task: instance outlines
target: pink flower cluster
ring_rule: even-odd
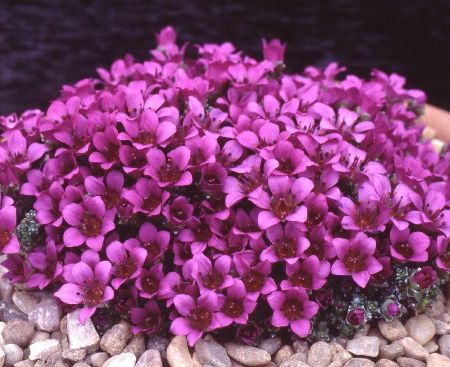
[[[327,287],[329,280],[349,276],[361,288],[386,280],[393,265],[427,266],[450,271],[449,153],[440,157],[428,142],[421,142],[421,128],[415,121],[426,96],[421,91],[404,89],[404,78],[375,70],[367,81],[352,75],[337,77],[345,70],[334,63],[322,70],[308,66],[302,75],[283,73],[285,45],[276,40],[263,43],[263,60],[258,61],[237,51],[231,43],[196,45],[198,56],[190,60],[185,54],[188,45],[176,46],[176,32],[169,26],[156,35],[158,44],[150,60],[136,63],[130,55],[114,62],[110,70],[98,69],[99,79],[85,79],[62,89],[61,96],[44,112],[33,110],[1,118],[0,159],[0,248],[7,256],[8,276],[15,282],[24,282],[31,287],[55,290],[55,296],[68,305],[82,305],[82,322],[106,304],[129,316],[136,332],[156,333],[169,324],[173,334],[186,335],[191,346],[205,333],[232,325],[248,325],[260,306],[271,309],[269,321],[273,327],[288,327],[300,337],[307,337],[319,308],[318,291]],[[24,207],[30,202],[43,233],[28,254],[21,247],[14,230],[25,216]],[[364,318],[355,311],[354,319]]]

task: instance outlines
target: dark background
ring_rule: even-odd
[[[135,0],[119,1],[9,1],[1,0],[0,5],[0,115],[35,107],[45,109],[51,99],[56,97],[62,84],[72,83],[82,78],[95,75],[95,67],[106,66],[129,51],[141,60],[148,55],[148,50],[155,45],[154,33],[169,23],[177,28],[180,41],[201,42],[222,42],[228,40],[253,56],[261,57],[260,38],[277,37],[288,43],[286,58],[288,71],[301,71],[307,64],[324,65],[333,59],[348,67],[350,72],[365,76],[375,67],[391,72],[398,72],[408,78],[408,87],[426,90],[431,103],[450,109],[449,87],[450,83],[450,1],[402,1],[388,0],[352,1],[348,0],[322,1],[218,1],[214,0],[198,1],[139,1]]]

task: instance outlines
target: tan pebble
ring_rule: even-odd
[[[171,367],[178,367],[185,366],[189,367],[192,366],[192,359],[188,349],[187,341],[185,336],[175,336],[169,344],[167,348],[167,359]]]
[[[406,357],[401,357],[397,358],[397,363],[398,363],[400,367],[426,367],[426,364],[423,362],[412,358]]]
[[[275,355],[274,360],[274,362],[278,365],[287,360],[290,356],[294,354],[294,352],[291,346],[287,345],[285,345],[281,347]]]
[[[450,359],[447,357],[443,355],[435,353],[433,353],[426,359],[427,367],[450,367]]]
[[[398,342],[393,342],[392,344],[386,345],[380,347],[380,352],[379,357],[382,359],[395,360],[395,359],[404,355],[404,349],[402,345]]]
[[[431,319],[427,316],[423,314],[410,318],[405,324],[405,327],[407,331],[409,336],[416,340],[416,341],[422,345],[426,344],[429,341],[435,336],[436,332],[436,328],[434,324]]]
[[[380,359],[380,360],[376,362],[375,367],[399,367],[399,366],[396,362],[386,359]]]
[[[362,358],[352,358],[343,366],[346,367],[374,367],[375,365],[375,363],[368,359]]]
[[[330,344],[320,341],[313,344],[309,349],[307,363],[312,367],[327,367],[331,363],[332,359],[332,352]]]
[[[405,355],[407,357],[425,361],[429,354],[427,350],[420,344],[414,339],[410,337],[403,338],[400,342],[404,349]]]
[[[378,323],[378,328],[380,332],[387,340],[391,341],[395,341],[403,338],[407,336],[407,331],[403,325],[398,319],[395,319],[390,322],[388,322],[384,320],[380,320]]]
[[[434,340],[431,340],[425,344],[424,347],[429,353],[433,353],[437,351],[439,348],[437,344]]]

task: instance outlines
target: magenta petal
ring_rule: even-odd
[[[84,209],[81,205],[73,203],[67,205],[62,209],[62,213],[64,218],[69,225],[73,226],[79,226],[84,216]]]
[[[87,281],[90,281],[94,279],[94,274],[92,270],[86,263],[82,262],[77,262],[79,263],[74,264],[72,268],[72,274],[74,279],[77,284],[82,284]]]
[[[83,301],[80,295],[81,293],[79,286],[75,284],[69,283],[67,283],[62,286],[54,295],[58,298],[64,303],[74,305],[81,303]]]
[[[370,274],[366,271],[361,271],[363,272],[353,273],[351,274],[353,279],[360,287],[365,288],[370,278]]]
[[[189,334],[192,330],[192,328],[188,320],[184,318],[180,317],[179,317],[174,320],[173,320],[171,325],[170,327],[170,331],[175,335],[180,335],[184,336]]]
[[[78,228],[73,227],[69,227],[64,233],[63,237],[64,243],[66,246],[70,247],[74,247],[82,245],[86,240],[86,238]]]
[[[100,261],[95,267],[95,277],[102,285],[106,285],[109,281],[112,268],[111,262],[107,261]]]
[[[190,311],[195,307],[195,302],[193,298],[191,296],[183,294],[179,294],[175,296],[174,300],[174,304],[177,310],[180,314],[184,316],[188,316]]]
[[[272,317],[272,322],[273,326],[278,327],[285,327],[289,325],[289,321],[280,310],[274,310]]]
[[[349,275],[349,272],[342,261],[338,259],[336,259],[331,268],[331,273],[335,275],[340,275],[344,276],[345,275]]]
[[[275,225],[280,221],[278,217],[275,216],[272,212],[268,211],[261,211],[258,216],[258,226],[262,229],[266,229]]]
[[[305,319],[299,319],[292,322],[291,322],[290,326],[293,332],[299,336],[300,338],[304,338],[308,336],[309,333],[311,328],[311,324],[309,320]]]

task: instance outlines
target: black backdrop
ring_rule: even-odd
[[[299,71],[309,64],[324,65],[333,59],[347,66],[349,71],[365,76],[375,67],[391,72],[401,73],[408,78],[408,87],[425,89],[431,102],[450,110],[450,16],[450,1],[342,0],[274,1],[161,0],[93,1],[69,0],[53,1],[1,0],[0,5],[0,114],[37,107],[45,108],[50,100],[55,97],[62,84],[74,82],[81,78],[95,75],[95,67],[109,65],[114,59],[129,52],[142,60],[154,43],[154,33],[164,26],[170,24],[176,27],[181,41],[200,42],[221,42],[228,40],[252,55],[260,57],[260,38],[277,37],[288,43],[286,58],[289,71]]]

